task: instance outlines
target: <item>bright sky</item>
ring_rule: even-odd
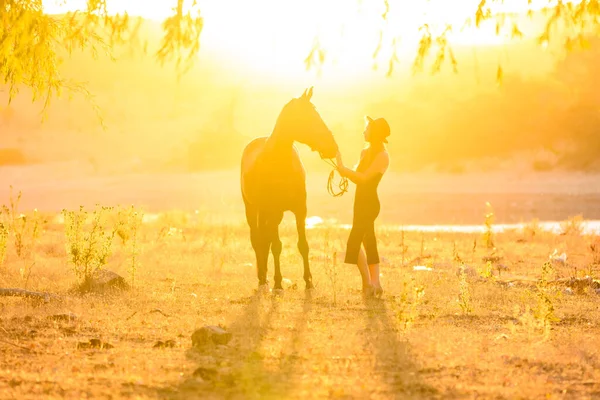
[[[398,36],[397,51],[400,56],[407,55],[414,56],[421,35],[418,27],[427,22],[434,33],[443,30],[448,23],[454,27],[449,39],[450,44],[479,45],[499,45],[508,39],[509,32],[500,36],[495,35],[495,21],[488,21],[479,29],[464,27],[466,19],[474,17],[479,0],[389,0],[390,6],[387,22],[383,22],[382,15],[385,10],[385,0],[199,0],[198,4],[205,19],[205,26],[201,40],[204,48],[216,50],[238,63],[270,76],[277,75],[289,78],[306,74],[303,61],[317,36],[324,47],[328,49],[327,57],[332,63],[322,72],[334,74],[338,79],[346,79],[372,67],[374,61],[370,58],[378,42],[379,29],[384,28],[381,62],[388,60],[392,47],[392,38]],[[172,13],[171,9],[177,0],[107,0],[110,13],[126,11],[130,14],[160,21]],[[528,8],[541,8],[554,2],[546,0],[534,0],[530,6],[526,0],[496,0],[491,6],[493,11],[514,12],[526,12]],[[66,0],[43,0],[46,12],[59,12],[85,8],[86,0],[67,0],[66,5],[60,6]]]

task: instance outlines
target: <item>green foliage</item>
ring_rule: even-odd
[[[535,318],[539,321],[540,327],[542,327],[545,337],[548,337],[550,333],[552,323],[560,321],[556,316],[554,312],[554,306],[549,289],[548,283],[555,275],[555,270],[551,261],[547,261],[542,265],[541,272],[541,277],[537,285],[537,304],[533,311]]]
[[[19,270],[25,288],[27,288],[33,267],[35,264],[35,254],[34,249],[40,237],[44,225],[47,221],[42,218],[35,208],[32,213],[24,214],[19,211],[19,205],[22,195],[20,191],[15,197],[13,194],[13,187],[10,185],[9,203],[8,207],[3,205],[1,210],[0,227],[0,266],[3,263],[6,255],[9,238],[12,233],[15,252],[23,266]]]
[[[0,223],[0,266],[2,266],[4,262],[6,255],[8,240],[10,232],[8,224],[2,221]]]
[[[479,268],[478,271],[479,275],[483,278],[492,278],[493,276],[492,272],[493,270],[493,266],[491,261],[487,261],[483,266],[484,267]]]
[[[45,109],[54,96],[60,96],[65,88],[68,92],[89,95],[83,86],[62,77],[59,71],[60,51],[65,51],[70,55],[74,48],[88,49],[95,55],[99,49],[108,50],[108,48],[94,29],[94,21],[98,18],[89,12],[85,18],[78,18],[74,15],[60,17],[47,15],[42,12],[41,1],[27,1],[10,0],[1,2],[0,15],[2,22],[0,26],[0,79],[9,86],[9,103],[19,91],[21,84],[32,89],[33,102],[43,98]]]
[[[430,72],[434,74],[440,71],[444,63],[449,62],[454,72],[458,72],[458,63],[448,38],[449,33],[464,26],[474,26],[479,29],[486,22],[494,22],[496,35],[506,34],[513,39],[523,39],[525,36],[516,18],[511,14],[493,11],[494,6],[503,5],[503,0],[480,0],[472,15],[466,17],[461,26],[446,25],[439,27],[426,20],[419,28],[421,35],[411,69],[415,74],[424,71],[428,61],[432,60]],[[555,5],[549,4],[540,12],[547,17],[542,30],[535,35],[536,41],[540,46],[547,46],[551,40],[564,40],[565,49],[571,51],[577,46],[584,48],[587,44],[584,35],[590,31],[590,27],[597,31],[599,27],[600,7],[596,0],[584,0],[575,3],[558,1]],[[379,28],[379,38],[373,54],[373,60],[379,56],[384,42],[390,43],[391,51],[387,61],[388,67],[386,75],[391,77],[395,63],[399,62],[396,47],[402,40],[401,33],[395,33],[389,26],[389,14],[397,12],[405,3],[380,0],[379,6],[384,7]],[[317,38],[305,62],[306,68],[319,67],[326,62],[329,50]],[[497,83],[504,83],[504,69],[499,62],[496,72]],[[534,13],[530,0],[522,0],[520,5],[527,6],[527,17],[533,17]],[[555,38],[559,29],[567,32],[566,37]],[[376,3],[371,7],[378,7]],[[436,7],[432,1],[432,7]]]
[[[522,331],[527,334],[528,338],[532,339],[541,335],[544,340],[549,340],[553,324],[560,321],[555,312],[555,301],[558,297],[550,283],[556,277],[556,272],[551,261],[547,261],[541,265],[540,278],[536,285],[535,291],[526,291],[527,297],[535,301],[535,305],[526,304],[522,310],[520,306],[514,305],[514,318],[519,322],[517,324],[510,322],[509,327],[513,334]]]
[[[46,223],[41,217],[36,209],[29,215],[19,212],[19,206],[22,196],[21,190],[15,197],[13,194],[13,187],[10,185],[9,206],[2,206],[2,213],[5,221],[3,230],[8,240],[8,234],[11,233],[13,237],[14,246],[16,254],[21,260],[31,256],[35,242],[39,239],[43,223]]]
[[[167,18],[163,23],[164,36],[162,40],[160,49],[156,53],[157,60],[162,64],[169,60],[175,59],[177,67],[181,73],[187,72],[192,65],[193,67],[193,61],[200,48],[200,37],[203,27],[203,19],[199,13],[193,17],[191,11],[184,12],[184,0],[177,0],[177,4],[173,15]]]
[[[113,208],[111,207],[97,207],[90,216],[82,205],[78,211],[62,210],[65,222],[66,248],[69,261],[72,264],[75,275],[82,283],[91,280],[96,272],[106,265],[109,257],[112,253],[112,246],[113,240],[120,228],[120,223],[115,226],[111,229],[107,227],[107,216]]]
[[[140,266],[139,259],[140,252],[139,233],[143,219],[143,212],[136,209],[133,205],[128,208],[119,208],[117,212],[115,225],[116,235],[121,239],[122,245],[126,247],[130,258],[129,270],[132,288],[135,286],[135,281],[138,268]]]
[[[414,323],[418,317],[420,312],[419,308],[423,303],[425,295],[425,287],[417,284],[414,278],[410,280],[404,280],[403,283],[400,295],[395,297],[392,306],[399,324],[402,331],[406,332],[413,327]]]
[[[587,275],[593,278],[597,272],[600,267],[600,241],[594,236],[594,241],[589,244],[589,249],[591,254],[592,260],[589,264],[588,267]],[[0,266],[1,264],[1,257],[0,259]],[[1,243],[0,241],[0,247]]]
[[[22,85],[32,89],[33,101],[44,99],[44,111],[53,97],[60,96],[65,89],[70,94],[82,94],[92,100],[84,85],[69,80],[62,76],[59,67],[63,53],[71,55],[74,50],[90,51],[96,57],[99,51],[109,54],[115,44],[130,43],[136,45],[141,18],[135,24],[127,14],[109,15],[105,0],[87,0],[87,8],[83,11],[61,15],[48,15],[43,13],[41,0],[3,0],[0,4],[0,79],[9,86],[9,103],[17,93]],[[175,59],[179,73],[186,72],[199,49],[199,39],[203,24],[202,16],[184,10],[184,0],[178,0],[172,15],[163,22],[164,35],[160,48],[155,55],[160,64]]]
[[[43,14],[42,0],[5,0],[0,3],[0,77],[10,88],[9,99],[13,98],[18,92],[20,84],[32,88],[34,100],[43,98],[46,108],[54,96],[58,96],[65,90],[90,97],[84,86],[64,78],[58,70],[61,51],[66,51],[69,55],[75,48],[91,51],[94,55],[99,51],[109,52],[114,44],[130,43],[142,47],[138,40],[139,18],[136,23],[127,13],[112,15],[108,13],[106,0],[88,0],[86,10],[59,16]],[[193,65],[194,59],[200,48],[200,36],[205,24],[196,1],[170,0],[173,4],[173,14],[162,21],[163,35],[160,47],[155,54],[156,60],[162,64],[168,61],[175,61],[179,74],[185,73]],[[595,0],[585,0],[574,4],[559,1],[548,9],[548,18],[544,29],[537,37],[538,44],[546,44],[552,39],[557,28],[565,27],[572,32],[565,40],[565,47],[570,50],[576,45],[585,46],[584,33],[589,26],[597,27],[600,8]],[[456,27],[446,26],[437,33],[432,33],[432,25],[426,21],[420,28],[422,35],[413,64],[414,73],[422,70],[428,57],[433,54],[432,73],[437,73],[448,60],[456,72],[458,63],[447,38],[449,32]],[[485,21],[494,19],[496,23],[496,33],[500,34],[509,29],[512,38],[523,38],[523,33],[516,22],[506,15],[493,13],[491,8],[502,0],[481,0],[465,24],[479,27]],[[379,39],[374,48],[373,59],[377,58],[385,42],[391,46],[386,76],[392,75],[395,64],[399,61],[396,46],[402,40],[401,36],[388,33],[389,14],[395,12],[398,3],[382,0],[384,9],[378,29]],[[318,68],[328,60],[328,50],[317,37],[304,62],[307,68]],[[503,69],[499,64],[496,77],[500,82],[503,78]],[[522,0],[523,6],[529,3]]]

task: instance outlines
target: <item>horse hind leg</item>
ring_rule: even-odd
[[[256,209],[251,206],[247,205],[245,210],[246,214],[246,219],[250,229],[250,236],[252,248],[256,252],[258,248],[258,213]]]
[[[273,255],[274,263],[274,290],[283,290],[282,283],[282,277],[280,265],[280,257],[282,250],[282,244],[281,240],[279,236],[279,225],[283,218],[283,213],[282,213],[272,220],[272,225],[270,226],[271,236],[271,251]]]
[[[259,286],[268,285],[267,276],[267,270],[269,253],[278,227],[278,222],[282,219],[278,219],[278,214],[259,212],[258,219],[258,229],[257,240],[258,244],[257,259],[257,268],[258,272]],[[281,245],[277,242],[274,254],[280,255],[281,251]],[[277,265],[279,265],[279,257],[277,257]]]
[[[251,244],[256,256],[256,261],[257,275],[259,282],[259,287],[268,284],[266,276],[269,248],[269,244],[265,237],[263,224],[260,224],[259,219],[259,214],[257,209],[249,205],[246,205],[246,217],[250,230],[250,234]]]

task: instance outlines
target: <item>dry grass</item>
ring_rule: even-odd
[[[65,301],[42,304],[19,298],[0,299],[0,398],[445,398],[591,398],[600,395],[599,311],[597,294],[591,289],[580,295],[568,295],[561,289],[547,288],[557,319],[546,336],[533,313],[525,314],[526,305],[535,310],[539,304],[536,287],[500,285],[497,281],[514,275],[540,279],[541,267],[555,247],[569,253],[567,265],[554,264],[557,277],[581,276],[595,257],[589,246],[593,237],[508,232],[494,237],[499,263],[508,268],[490,278],[467,275],[472,312],[464,314],[458,301],[459,281],[455,251],[469,269],[484,270],[482,258],[492,251],[482,246],[473,249],[474,239],[483,244],[481,235],[404,232],[379,226],[383,281],[386,291],[383,301],[364,301],[359,293],[360,279],[355,269],[340,262],[348,231],[334,226],[321,226],[309,231],[313,275],[317,288],[312,294],[305,293],[293,221],[285,220],[280,229],[283,242],[282,266],[284,277],[290,280],[283,296],[255,296],[257,282],[246,225],[206,222],[173,210],[140,228],[135,289],[123,293],[75,295],[69,291],[77,282],[66,257],[64,228],[50,216],[33,250],[34,264],[27,289],[59,293]],[[204,325],[222,325],[234,334],[229,345],[197,350],[191,348],[191,332]],[[1,287],[22,287],[21,262],[10,241],[0,280]],[[129,249],[116,239],[107,268],[128,278]],[[77,343],[96,338],[115,346],[111,349],[77,349]],[[337,252],[336,300],[328,270],[333,252]],[[79,317],[73,321],[52,321],[48,316],[71,312]],[[175,340],[174,348],[156,349],[152,346],[158,341]],[[413,271],[413,265],[428,265],[433,271]],[[422,288],[423,297],[416,296],[415,288]],[[201,366],[205,372],[193,374]]]

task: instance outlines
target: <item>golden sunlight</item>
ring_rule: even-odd
[[[599,127],[600,0],[589,0],[571,8],[562,0],[0,0],[0,321],[0,399],[32,399],[42,392],[50,398],[369,398],[567,398],[600,398],[600,142]]]
[[[434,36],[451,27],[447,34],[448,44],[464,46],[496,46],[510,41],[510,31],[497,34],[495,20],[484,21],[478,29],[473,22],[479,0],[454,1],[438,0],[391,3],[388,11],[383,0],[368,0],[360,2],[342,0],[305,0],[299,1],[259,0],[223,0],[197,2],[206,23],[202,35],[202,47],[226,59],[233,69],[243,68],[263,77],[299,84],[308,78],[314,78],[314,72],[307,72],[304,60],[316,43],[327,51],[315,57],[323,57],[325,62],[319,72],[319,76],[331,82],[345,82],[371,70],[375,63],[387,63],[395,52],[398,58],[413,57],[423,33],[420,28],[426,24]],[[174,1],[109,0],[107,6],[110,13],[125,12],[159,21],[171,15]],[[489,9],[494,13],[525,13],[528,9],[549,6],[548,1],[533,1],[529,6],[525,0],[509,0],[502,2],[492,2]],[[46,12],[53,13],[84,8],[86,0],[45,0],[44,5]],[[376,58],[372,58],[379,42],[381,46]]]

